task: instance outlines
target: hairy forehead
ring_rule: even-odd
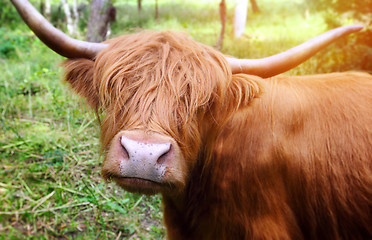
[[[228,65],[223,55],[211,48],[194,41],[187,35],[174,32],[146,32],[122,37],[109,41],[110,45],[97,57],[95,65],[95,84],[99,91],[101,99],[105,102],[110,99],[115,100],[116,104],[122,97],[124,101],[131,96],[138,94],[145,95],[161,90],[160,96],[169,95],[182,101],[183,98],[198,101],[199,104],[206,103],[215,89],[228,84],[231,74],[229,70]]]
[[[191,71],[196,71],[198,68],[206,70],[209,68],[219,69],[226,72],[229,69],[223,55],[210,47],[197,42],[193,40],[187,35],[183,33],[173,32],[143,32],[135,34],[123,36],[109,41],[109,46],[97,56],[96,65],[96,69],[103,69],[107,72],[114,71],[119,69],[128,73],[142,74],[146,74],[147,72],[176,73],[183,67]],[[144,71],[138,72],[139,68]]]
[[[231,79],[231,74],[229,66],[224,56],[216,50],[196,42],[187,35],[173,32],[146,32],[118,38],[110,41],[110,45],[96,57],[94,83],[99,94],[101,106],[106,110],[106,124],[115,132],[120,129],[140,126],[167,133],[173,136],[180,135],[179,131],[187,131],[182,129],[194,119],[200,107],[206,106],[215,100],[221,98]]]

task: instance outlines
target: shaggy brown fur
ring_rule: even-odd
[[[65,62],[66,79],[77,92],[86,98],[93,108],[102,110],[104,115],[101,137],[104,150],[109,147],[111,140],[119,130],[140,129],[169,135],[178,142],[189,167],[187,171],[188,176],[180,195],[164,195],[164,216],[169,239],[372,239],[372,78],[370,74],[356,73],[341,73],[301,77],[278,77],[264,80],[258,77],[241,74],[232,76],[223,54],[193,41],[185,35],[171,32],[159,33],[146,32],[122,37],[110,41],[111,45],[98,55],[95,62],[81,59],[69,60]]]
[[[372,78],[369,74],[355,73],[339,73],[304,77],[278,77],[261,82],[263,94],[251,102],[248,108],[235,114],[220,134],[214,146],[214,154],[212,159],[206,162],[202,155],[192,174],[184,204],[177,213],[171,208],[164,210],[170,235],[175,232],[174,239],[372,239],[372,104]]]
[[[87,60],[77,59],[67,60],[64,64],[66,75],[66,79],[77,92],[88,99],[89,103],[95,108],[102,108],[105,113],[105,118],[102,124],[102,133],[101,138],[103,146],[106,149],[114,135],[120,130],[139,128],[171,135],[183,147],[200,146],[199,123],[198,119],[205,111],[220,104],[231,78],[228,64],[223,56],[211,48],[195,42],[182,33],[167,32],[161,33],[154,33],[144,32],[137,34],[124,36],[108,41],[112,44],[99,54],[95,62]]]

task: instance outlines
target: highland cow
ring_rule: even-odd
[[[86,98],[90,106],[104,117],[101,122],[101,144],[105,156],[102,168],[102,177],[108,181],[113,181],[126,190],[146,194],[163,194],[164,217],[168,239],[372,239],[372,75],[354,72],[294,77],[276,75],[296,66],[339,37],[360,30],[359,26],[344,27],[330,31],[286,52],[267,58],[255,60],[230,58],[212,48],[196,42],[185,34],[173,32],[145,32],[123,36],[101,43],[90,43],[71,39],[53,27],[25,0],[12,0],[28,25],[50,48],[69,59],[64,62],[65,79],[77,93]]]

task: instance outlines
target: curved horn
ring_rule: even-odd
[[[314,55],[319,51],[339,38],[354,32],[360,31],[364,26],[354,25],[356,26],[348,26],[336,28],[320,35],[304,43],[281,53],[269,57],[258,59],[245,59],[227,58],[232,70],[232,73],[243,73],[260,76],[265,78],[277,75],[293,68],[300,64]]]
[[[61,31],[57,29],[48,22],[27,0],[11,0],[11,1],[25,22],[33,32],[37,35],[39,39],[43,42],[50,48],[57,53],[65,57],[70,58],[86,58],[93,59],[103,48],[107,46],[106,44],[81,41],[76,39],[71,38]]]

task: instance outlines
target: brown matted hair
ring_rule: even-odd
[[[111,140],[118,131],[138,128],[170,135],[178,142],[181,148],[188,146],[201,146],[200,120],[208,113],[212,120],[211,124],[218,123],[219,117],[226,118],[227,111],[232,111],[239,108],[240,103],[246,104],[253,95],[252,91],[259,92],[258,84],[252,87],[243,75],[233,75],[224,55],[210,47],[194,41],[187,34],[170,31],[162,32],[144,32],[126,35],[107,41],[109,46],[99,53],[94,61],[83,59],[67,59],[63,64],[65,71],[65,80],[71,85],[74,90],[87,99],[89,104],[97,111],[103,110],[104,118],[101,124],[101,139],[103,150],[107,149]],[[188,150],[183,152],[188,154],[187,159],[194,158],[197,150],[192,151]],[[238,100],[233,103],[224,101],[232,97]],[[224,98],[226,94],[234,96]]]

